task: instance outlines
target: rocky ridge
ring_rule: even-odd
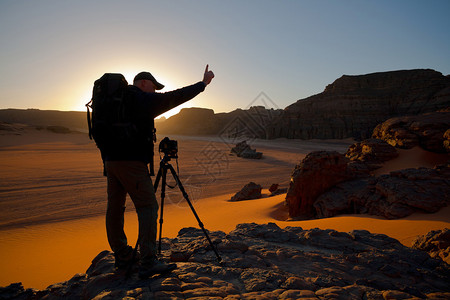
[[[338,139],[352,137],[359,139],[365,139],[371,137],[374,127],[390,118],[407,115],[415,115],[439,110],[450,106],[450,77],[444,76],[440,73],[429,69],[417,69],[375,73],[365,75],[351,76],[345,75],[326,87],[322,93],[300,100],[286,107],[281,117],[267,127],[267,138],[277,138],[281,137],[307,139],[315,138],[324,139]]]
[[[162,255],[164,260],[176,260],[179,268],[167,276],[140,280],[135,273],[126,281],[124,271],[115,271],[112,252],[102,251],[92,262],[86,273],[77,274],[67,281],[55,284],[42,291],[30,289],[24,290],[20,282],[0,289],[0,299],[225,299],[433,299],[448,299],[450,295],[450,266],[441,260],[431,257],[425,252],[404,246],[396,240],[381,234],[373,234],[363,230],[354,230],[348,233],[318,229],[304,230],[299,227],[287,227],[283,229],[272,223],[261,225],[252,223],[237,225],[236,229],[227,234],[223,232],[209,232],[223,260],[220,266],[201,229],[183,228],[175,239],[164,239]]]

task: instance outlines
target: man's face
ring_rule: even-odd
[[[150,80],[140,80],[140,84],[138,86],[142,91],[152,93],[156,91],[156,87],[152,81]]]

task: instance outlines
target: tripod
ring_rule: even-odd
[[[162,234],[163,216],[164,208],[165,190],[166,184],[167,170],[169,169],[178,186],[194,215],[199,225],[208,241],[216,256],[219,263],[223,260],[218,253],[216,248],[212,242],[204,226],[196,212],[177,174],[172,166],[169,162],[171,159],[171,156],[166,153],[160,162],[160,168],[156,176],[154,187],[155,194],[159,183],[162,177],[161,190],[161,202],[160,221],[159,219],[160,227],[158,253],[161,254],[161,242]],[[176,153],[172,158],[177,158]]]

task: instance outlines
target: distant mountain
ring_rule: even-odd
[[[172,134],[195,135],[218,135],[226,138],[251,137],[257,137],[264,138],[267,125],[281,115],[282,110],[267,109],[261,106],[253,106],[246,110],[238,109],[228,113],[221,113],[215,114],[212,109],[198,108],[184,108],[178,114],[173,116],[162,122],[156,122],[157,133]]]
[[[276,138],[281,137],[307,139],[317,138],[321,139],[364,138],[370,137],[376,125],[385,121],[390,118],[407,115],[415,115],[423,113],[436,111],[450,106],[450,77],[429,69],[420,69],[385,72],[354,76],[344,75],[328,86],[322,93],[300,100],[284,109],[282,116],[266,127],[266,138]]]
[[[76,131],[87,132],[87,127],[86,112],[64,111],[47,110],[29,109],[2,109],[0,112],[0,121],[10,123],[17,123],[43,127],[52,126],[62,126]]]

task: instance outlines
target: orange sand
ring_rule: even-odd
[[[85,272],[94,256],[108,247],[104,225],[104,182],[99,171],[99,164],[92,163],[99,158],[96,148],[84,138],[77,135],[40,134],[39,138],[31,133],[9,139],[0,135],[0,258],[0,287],[20,281],[27,287],[42,289],[50,284],[70,279],[76,273]],[[239,223],[250,222],[262,223],[275,222],[281,227],[292,226],[350,231],[354,229],[365,229],[371,232],[386,234],[409,246],[414,238],[431,230],[450,227],[450,206],[434,214],[416,214],[400,220],[389,220],[367,215],[348,215],[325,219],[293,222],[282,221],[284,195],[240,202],[227,202],[229,198],[246,183],[252,180],[266,188],[272,183],[279,183],[286,188],[292,168],[310,151],[322,149],[345,151],[345,141],[295,141],[283,139],[272,141],[257,141],[251,146],[264,153],[265,159],[258,161],[241,159],[227,155],[228,146],[218,139],[175,137],[180,143],[180,176],[199,216],[207,229],[229,232]],[[179,193],[167,193],[164,214],[163,237],[175,237],[180,228],[198,225],[189,207]],[[448,155],[438,157],[418,149],[400,151],[400,157],[386,164],[378,173],[384,173],[397,168],[429,166],[431,155],[436,162],[441,163],[448,159]],[[131,203],[127,203],[130,209],[126,214],[126,229],[130,244],[134,245],[137,233],[137,219]],[[13,206],[17,203],[6,204],[11,196],[20,205],[35,205],[33,200],[48,202],[48,212],[36,204],[35,210],[38,217],[31,212],[27,218],[20,214],[20,207]],[[215,156],[216,165],[209,164],[209,175],[199,166],[209,161],[205,158]],[[21,200],[12,187],[20,188],[24,185],[27,189],[26,199]],[[48,177],[64,179],[67,184],[55,185],[47,182]],[[14,225],[15,217],[22,221],[22,226]],[[74,204],[66,208],[63,201],[70,201]]]

